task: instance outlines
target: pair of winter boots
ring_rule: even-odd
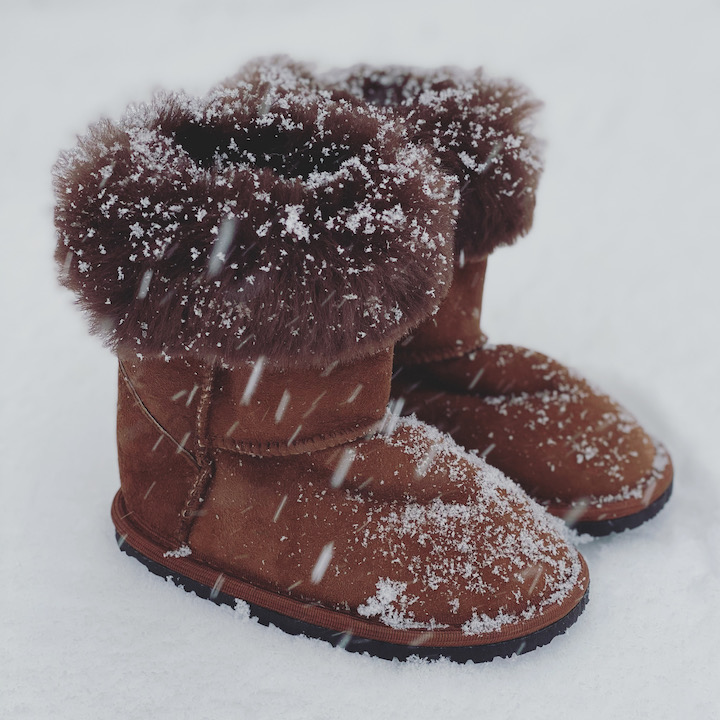
[[[486,257],[498,245],[511,243],[530,228],[541,161],[528,124],[537,106],[520,86],[454,70],[426,72],[359,67],[322,77],[281,58],[252,64],[202,98],[167,93],[129,110],[119,122],[101,121],[59,160],[55,170],[57,255],[63,278],[119,360],[118,445],[121,485],[111,510],[121,548],[157,573],[220,603],[244,602],[261,622],[387,658],[423,657],[481,661],[542,646],[576,620],[588,599],[588,567],[569,539],[566,524],[596,535],[636,526],[657,512],[669,496],[673,472],[667,454],[626,411],[566,368],[545,356],[514,346],[490,346],[479,326]]]

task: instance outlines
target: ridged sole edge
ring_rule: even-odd
[[[594,521],[580,521],[569,526],[579,534],[586,534],[596,537],[602,537],[636,528],[651,519],[660,512],[668,501],[672,493],[673,483],[671,483],[665,492],[643,510],[627,516]]]
[[[171,580],[178,586],[218,605],[225,605],[235,608],[239,601],[248,605],[250,616],[257,619],[260,624],[267,626],[272,625],[291,635],[301,635],[321,640],[351,652],[364,653],[383,659],[404,661],[413,658],[432,660],[446,659],[460,663],[470,661],[476,663],[487,662],[499,657],[509,657],[523,654],[547,644],[555,637],[564,633],[578,618],[583,611],[589,599],[589,586],[581,599],[566,615],[546,627],[519,638],[492,644],[456,647],[437,647],[417,645],[402,645],[364,638],[345,632],[339,632],[281,614],[250,602],[240,599],[194,580],[145,556],[129,544],[126,539],[116,532],[117,544],[123,552],[139,561],[152,573]]]

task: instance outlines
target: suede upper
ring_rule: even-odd
[[[240,427],[256,416],[257,432],[268,438],[293,428],[291,400],[282,412],[266,398],[273,388],[285,388],[291,397],[326,397],[326,405],[304,410],[308,423],[324,423],[348,405],[359,421],[385,401],[348,397],[348,378],[338,371],[305,377],[267,367],[249,403],[243,404],[245,372],[234,379],[220,369],[180,360],[168,361],[128,361],[121,370],[118,412],[118,441],[122,486],[114,510],[114,521],[124,540],[162,565],[271,609],[339,630],[401,644],[462,646],[497,642],[548,626],[575,607],[587,591],[587,569],[579,553],[566,542],[562,525],[541,510],[517,486],[481,459],[466,454],[446,436],[418,421],[395,416],[358,439],[280,456],[260,456],[232,446],[236,429],[228,425],[230,404]],[[381,385],[389,381],[390,365],[365,368]],[[254,415],[265,407],[266,417]]]

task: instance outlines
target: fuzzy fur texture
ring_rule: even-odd
[[[456,235],[456,261],[479,260],[501,245],[511,244],[531,228],[533,217],[536,191],[542,168],[539,143],[531,133],[531,122],[539,105],[521,85],[509,80],[489,80],[480,68],[470,73],[452,68],[425,70],[393,66],[378,68],[364,64],[346,69],[333,71],[318,79],[320,85],[332,91],[334,97],[342,97],[347,93],[374,105],[389,109],[405,121],[412,142],[424,144],[434,151],[442,168],[460,179],[461,199]]]
[[[316,76],[312,66],[296,62],[285,55],[252,60],[224,83],[224,87],[261,87],[270,95],[291,91],[314,92],[333,98],[371,104],[402,120],[408,140],[430,148],[443,170],[459,178],[461,198],[455,241],[455,258],[458,263],[482,259],[498,246],[511,244],[519,237],[527,233],[532,225],[537,187],[542,170],[540,144],[532,133],[532,122],[540,103],[532,98],[526,89],[514,81],[488,79],[480,68],[469,72],[449,67],[427,70],[398,66],[376,67],[362,64]]]
[[[327,98],[331,97],[331,92],[320,87],[314,68],[310,65],[295,60],[286,55],[276,55],[256,58],[247,62],[233,75],[216,86],[215,90],[224,90],[240,88],[261,96],[276,98],[289,93],[294,94],[302,93],[311,94],[321,93]],[[354,96],[348,95],[349,100],[355,100]]]
[[[102,121],[91,128],[75,149],[62,154],[55,167],[57,251],[62,283],[75,292],[94,329],[113,349],[134,350],[140,354],[191,355],[234,363],[264,356],[279,365],[322,365],[353,360],[387,348],[431,313],[448,290],[452,265],[452,241],[458,191],[454,179],[440,172],[424,148],[408,144],[389,116],[366,105],[300,92],[271,77],[263,81],[257,75],[232,87],[218,88],[201,100],[181,94],[160,94],[152,103],[130,108],[120,122]]]

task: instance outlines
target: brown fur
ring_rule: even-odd
[[[286,55],[276,55],[265,57],[259,57],[245,63],[236,73],[219,84],[216,88],[232,89],[242,88],[258,94],[272,95],[276,96],[289,93],[298,93],[305,92],[310,94],[320,92],[317,79],[312,66],[295,60]]]
[[[229,363],[265,356],[280,365],[307,364],[318,366],[369,355],[393,343],[428,315],[447,292],[451,267],[455,184],[436,169],[427,151],[408,144],[389,117],[365,105],[286,91],[274,93],[272,81],[217,89],[201,100],[180,94],[159,95],[150,105],[131,108],[120,122],[104,120],[92,127],[75,149],[63,154],[55,167],[57,256],[62,282],[76,293],[94,328],[111,347],[142,353],[220,358]]]
[[[359,65],[330,73],[319,81],[337,97],[347,93],[378,106],[389,108],[406,122],[410,138],[433,149],[444,169],[459,178],[461,192],[461,200],[456,237],[456,261],[481,259],[500,245],[510,244],[530,229],[533,217],[536,189],[542,169],[539,144],[530,132],[530,122],[539,105],[521,85],[509,80],[488,80],[481,69],[468,73],[452,68],[425,70],[393,66],[381,68]]]

